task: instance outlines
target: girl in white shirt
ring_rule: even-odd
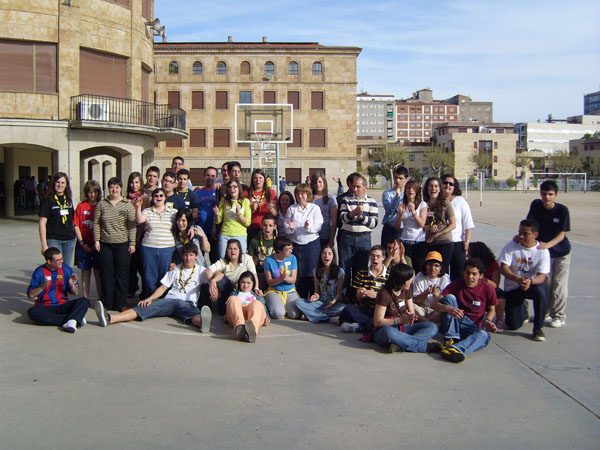
[[[411,258],[413,269],[417,272],[422,269],[426,251],[426,236],[424,227],[427,216],[427,203],[422,200],[422,189],[418,182],[411,180],[405,184],[403,199],[398,208],[398,212],[395,227],[398,230],[402,229],[401,239],[405,250],[405,255]]]
[[[251,271],[246,271],[239,276],[238,283],[238,291],[233,291],[227,302],[227,308],[226,319],[235,330],[238,339],[251,343],[255,342],[259,330],[262,325],[269,322],[266,315],[266,310],[258,295],[255,291],[255,276]]]

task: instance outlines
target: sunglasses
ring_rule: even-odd
[[[152,197],[154,198],[164,198],[165,196],[161,194],[162,195],[156,195]]]
[[[454,183],[449,181],[445,181],[444,180],[443,185],[454,186]]]

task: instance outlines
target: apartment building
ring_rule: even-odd
[[[392,142],[396,141],[394,95],[373,95],[363,92],[356,96],[357,104],[357,114],[356,118],[357,130],[357,139],[383,139]]]
[[[584,95],[584,110],[583,115],[600,115],[600,91],[597,91]]]
[[[220,166],[224,161],[239,160],[245,169],[251,165],[249,144],[237,144],[233,136],[235,103],[293,104],[293,142],[279,145],[280,174],[293,184],[302,181],[315,170],[323,170],[328,175],[345,177],[356,169],[356,62],[361,49],[354,47],[323,46],[317,43],[289,42],[268,42],[267,37],[260,42],[235,42],[230,36],[226,42],[155,43],[155,100],[182,108],[187,114],[187,129],[191,139],[177,139],[157,144],[154,150],[155,163],[162,167],[169,166],[172,156],[181,155],[192,170],[192,182],[200,185],[203,168],[209,165]]]
[[[592,134],[600,130],[600,116],[592,115],[572,116],[565,120],[556,120],[549,122],[537,122],[515,123],[515,131],[518,135],[518,145],[519,151],[524,151],[542,153],[547,156],[559,152],[564,152],[569,151],[569,141],[582,138],[587,133]]]

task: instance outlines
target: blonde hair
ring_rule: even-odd
[[[304,183],[300,183],[295,189],[294,191],[294,195],[296,198],[296,202],[300,193],[306,193],[307,195],[307,201],[310,203],[314,202],[313,201],[313,193],[311,188],[309,184]]]

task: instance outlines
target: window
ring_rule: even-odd
[[[176,139],[172,140],[167,140],[165,145],[167,146],[165,147],[182,147],[182,140],[180,139]]]
[[[214,129],[213,132],[213,146],[216,147],[230,147],[229,136],[229,129]]]
[[[243,61],[240,66],[240,73],[243,75],[249,75],[251,72],[251,66],[249,62],[247,61]]]
[[[225,62],[221,61],[220,61],[217,63],[216,72],[217,75],[226,75],[227,73],[227,66]]]
[[[302,182],[301,173],[301,169],[299,168],[286,168],[285,171],[285,177],[288,183],[293,183],[297,184]]]
[[[204,91],[192,91],[192,109],[204,109]]]
[[[497,169],[494,169],[493,173],[494,171],[494,176],[497,176]]]
[[[0,90],[14,90],[40,92],[57,92],[56,79],[57,68],[56,59],[56,44],[22,42],[18,41],[0,40]]]
[[[322,75],[322,64],[319,62],[314,62],[312,66],[312,71],[313,75]]]
[[[425,166],[422,170],[423,174],[427,174],[428,172],[428,168],[426,167]]]
[[[314,91],[312,92],[311,93],[311,109],[314,110],[323,110],[324,108],[324,101],[323,92],[318,91]]]
[[[263,103],[267,103],[272,104],[276,103],[276,92],[274,91],[264,91],[263,94]]]
[[[302,147],[302,129],[294,129],[293,132],[293,143],[288,143],[287,146],[288,148],[293,147],[297,148],[298,147]]]
[[[309,147],[326,147],[326,129],[309,129]]]
[[[169,64],[169,68],[168,70],[169,74],[179,74],[179,63],[175,61],[171,61]]]
[[[494,142],[493,144],[493,148],[496,149],[498,148],[498,142]]]
[[[297,75],[298,73],[298,63],[294,61],[293,61],[289,63],[288,68],[288,74],[291,75]]]
[[[288,102],[289,104],[294,105],[292,109],[300,109],[300,91],[288,91]]]
[[[505,130],[500,128],[498,128],[495,130],[497,134],[504,134]]]
[[[176,107],[180,107],[180,92],[178,91],[168,91],[168,98],[167,102],[168,104]]]
[[[102,95],[122,98],[127,97],[127,58],[121,57],[115,55],[93,51],[81,48],[80,51],[80,66],[79,70],[80,94]]]
[[[458,132],[461,133],[467,133],[467,128],[461,127],[459,129],[458,127]]]
[[[228,91],[216,91],[215,94],[215,109],[228,109]]]
[[[252,103],[252,92],[250,91],[240,91],[239,94],[239,103]]]
[[[477,149],[478,148],[478,144],[477,141],[474,141],[473,146],[474,149]]]
[[[152,19],[152,15],[151,10],[152,10],[151,3],[152,5],[152,0],[142,0],[142,15],[147,19]]]
[[[206,129],[190,129],[190,133],[189,142],[190,147],[206,147]]]
[[[409,154],[409,161],[415,161],[415,155],[413,154]]]
[[[203,72],[203,66],[201,62],[199,61],[195,61],[193,64],[192,69],[192,73],[195,75],[201,75]]]
[[[494,163],[497,163],[498,162],[498,158],[497,155],[494,155],[493,158]]]
[[[269,61],[267,63],[266,61],[264,68],[266,78],[267,77],[271,77],[273,76],[275,71],[274,64],[273,62]]]

